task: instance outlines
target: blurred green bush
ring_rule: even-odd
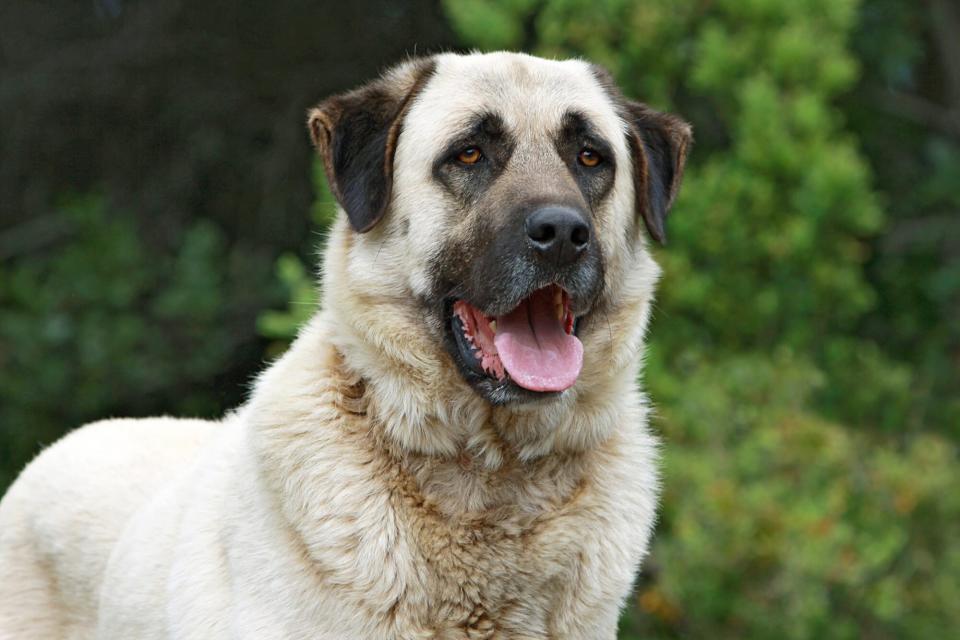
[[[634,607],[624,622],[622,638],[827,638],[945,638],[949,629],[960,629],[960,581],[960,492],[960,476],[955,443],[933,432],[904,440],[831,422],[811,411],[813,394],[826,382],[822,373],[782,348],[770,355],[756,354],[686,364],[682,384],[656,370],[648,374],[660,415],[656,423],[665,437],[663,511],[650,560],[638,588]]]
[[[288,302],[285,310],[265,310],[257,317],[257,329],[259,334],[272,340],[267,354],[276,355],[284,351],[298,330],[317,310],[322,292],[320,279],[312,274],[296,254],[286,253],[277,259],[275,266],[276,276],[288,294]],[[314,160],[311,177],[316,197],[310,212],[310,218],[318,232],[318,251],[322,250],[322,239],[337,215],[337,204],[327,184],[323,166],[319,160]]]
[[[67,198],[51,215],[52,224],[70,239],[67,244],[0,268],[0,465],[0,489],[5,488],[26,461],[44,445],[86,421],[116,415],[170,414],[212,416],[241,401],[245,384],[260,360],[264,344],[250,330],[263,303],[282,299],[282,290],[272,281],[268,263],[228,246],[222,232],[207,220],[198,220],[184,231],[175,250],[168,254],[150,245],[129,216],[110,210],[101,196]],[[234,360],[248,360],[243,377],[226,377]]]

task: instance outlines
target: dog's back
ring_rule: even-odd
[[[0,585],[0,640],[77,640],[93,636],[100,584],[111,550],[131,515],[155,492],[190,463],[199,448],[215,430],[215,422],[158,418],[141,420],[114,420],[94,423],[76,431],[43,452],[24,471],[0,503],[0,564],[4,575]]]

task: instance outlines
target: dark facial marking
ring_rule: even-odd
[[[515,142],[506,130],[502,119],[499,115],[490,113],[476,115],[462,132],[451,140],[433,163],[433,176],[464,206],[475,205],[498,177],[502,174],[514,150]],[[461,161],[462,154],[469,149],[477,149],[481,155],[479,160],[471,164]]]
[[[612,147],[596,130],[585,116],[577,112],[569,112],[564,117],[555,139],[555,148],[575,180],[585,200],[592,209],[596,209],[613,187],[615,174],[615,160]],[[594,167],[586,166],[578,160],[579,152],[588,149],[600,155],[600,162]]]

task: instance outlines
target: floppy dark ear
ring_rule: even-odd
[[[692,127],[678,116],[656,111],[641,103],[630,101],[626,103],[630,127],[629,140],[634,159],[637,208],[641,211],[650,235],[663,245],[666,241],[665,220],[679,189],[689,146],[692,141]]]
[[[382,77],[350,92],[329,98],[308,112],[308,127],[313,142],[322,158],[331,190],[345,211],[353,228],[361,234],[369,230],[384,216],[389,205],[392,188],[394,155],[403,117],[413,98],[426,83],[434,68],[432,59],[414,59],[392,69]]]

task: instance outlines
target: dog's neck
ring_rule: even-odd
[[[607,354],[585,363],[583,391],[576,388],[551,401],[515,406],[493,407],[461,380],[445,353],[425,336],[397,331],[416,321],[403,306],[390,303],[379,306],[372,300],[327,300],[329,306],[304,327],[288,352],[262,375],[244,411],[264,473],[280,494],[289,483],[313,482],[303,477],[301,459],[334,456],[339,437],[350,438],[354,447],[364,447],[372,458],[406,479],[438,510],[452,516],[503,508],[531,513],[572,495],[591,460],[603,454],[626,430],[639,429],[648,413],[634,378],[638,357],[618,359]],[[614,315],[601,334],[627,343]],[[358,295],[340,288],[339,295]]]
[[[420,497],[449,518],[503,508],[525,514],[536,513],[572,496],[593,456],[614,438],[608,434],[589,447],[586,441],[556,444],[564,429],[586,429],[599,417],[563,404],[544,418],[534,405],[529,412],[509,411],[491,406],[471,392],[453,389],[466,397],[446,400],[415,386],[424,380],[381,378],[391,366],[381,360],[379,369],[364,376],[350,360],[332,317],[323,312],[302,330],[291,349],[261,376],[249,404],[241,410],[250,428],[255,450],[267,479],[282,496],[291,482],[299,484],[312,482],[303,476],[303,459],[336,456],[335,444],[349,440],[351,448],[366,451],[375,466],[388,469],[407,486],[404,490]],[[546,421],[554,416],[561,421],[548,433]],[[450,390],[435,387],[437,395]]]
[[[619,426],[621,407],[636,404],[642,412],[642,399],[635,380],[636,362],[620,371],[613,370],[614,361],[608,358],[584,372],[591,380],[580,389],[574,388],[555,399],[512,406],[493,406],[477,394],[459,376],[448,356],[440,347],[419,336],[384,334],[385,326],[407,326],[402,319],[388,320],[375,327],[365,323],[369,318],[346,318],[328,315],[321,330],[342,358],[343,367],[364,383],[366,411],[382,430],[386,441],[401,450],[422,455],[451,459],[466,456],[492,470],[510,459],[530,461],[555,453],[583,452],[596,448],[614,433]],[[370,316],[386,317],[391,312],[374,310]]]

